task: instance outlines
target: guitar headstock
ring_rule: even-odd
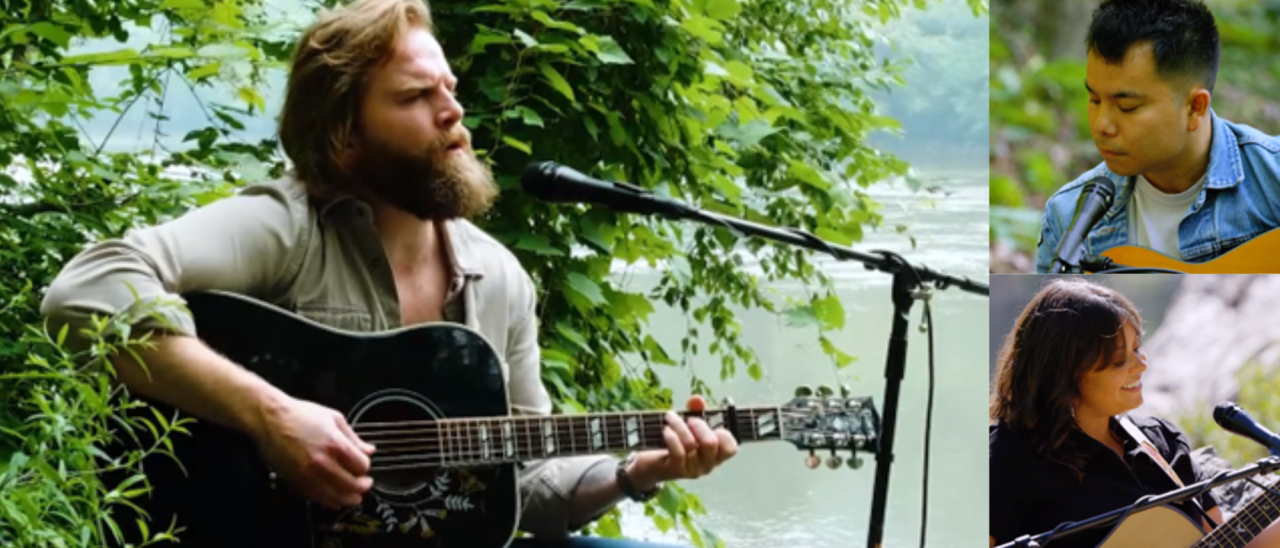
[[[815,452],[828,450],[831,454],[825,459],[828,467],[834,469],[839,467],[843,460],[852,470],[861,467],[862,459],[857,452],[877,453],[879,445],[880,421],[871,397],[852,397],[847,387],[841,387],[839,395],[829,387],[822,386],[817,388],[801,387],[796,390],[794,398],[781,407],[784,438],[800,449],[810,451],[805,464],[810,468],[816,468],[822,460]],[[845,461],[838,452],[849,451],[849,457]]]

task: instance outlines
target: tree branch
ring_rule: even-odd
[[[138,197],[142,193],[136,192],[118,201],[107,198],[93,201],[67,205],[61,205],[44,200],[40,201],[12,204],[0,203],[0,215],[7,216],[27,217],[43,213],[67,213],[80,208],[95,208],[106,206],[117,208],[125,206]]]

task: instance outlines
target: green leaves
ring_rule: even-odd
[[[737,0],[704,0],[703,5],[704,13],[709,17],[716,20],[724,20],[731,19],[737,16],[741,13],[742,9]]]
[[[108,52],[93,53],[62,57],[60,63],[64,65],[88,65],[105,66],[129,64],[137,61],[140,56],[138,52],[130,47]]]
[[[513,109],[509,110],[505,113],[506,117],[511,118],[518,117],[527,125],[539,127],[545,127],[544,121],[538,113],[529,107],[523,106],[519,106]]]
[[[588,50],[592,51],[599,60],[606,64],[633,64],[634,62],[617,42],[612,37],[604,36],[588,35],[579,40]]]
[[[50,41],[61,47],[65,48],[69,45],[72,35],[63,28],[48,21],[42,21],[29,26],[26,30],[31,33]]]
[[[531,145],[514,137],[509,135],[502,136],[502,142],[528,155],[532,153]]]
[[[599,286],[595,282],[578,272],[569,272],[565,282],[565,289],[584,300],[588,304],[594,306],[599,306],[607,303]]]
[[[540,60],[538,63],[538,68],[546,83],[550,85],[555,90],[572,102],[576,102],[575,95],[571,86],[557,70],[548,63]]]
[[[522,249],[546,256],[564,256],[563,251],[550,245],[548,238],[546,236],[537,234],[526,234],[520,236],[514,247],[518,249]]]
[[[832,293],[823,298],[814,300],[812,303],[813,316],[822,324],[823,329],[828,330],[843,330],[845,323],[844,310],[840,300],[834,293]]]
[[[681,28],[689,32],[692,36],[696,37],[713,45],[719,45],[723,44],[722,34],[723,30],[715,20],[707,17],[699,16],[695,15],[681,22]]]

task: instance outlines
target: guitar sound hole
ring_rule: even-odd
[[[388,398],[373,403],[359,414],[359,420],[353,427],[363,440],[376,446],[376,450],[372,456],[370,476],[375,480],[373,489],[387,495],[410,495],[426,487],[435,475],[436,467],[434,461],[438,459],[440,440],[431,423],[435,418],[427,407],[418,402],[400,398]]]

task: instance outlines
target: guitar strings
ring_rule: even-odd
[[[480,436],[481,432],[468,427],[453,428],[448,426],[431,429],[416,429],[388,432],[376,432],[369,435],[361,435],[361,439],[376,446],[406,450],[405,445],[416,444],[412,449],[456,453],[471,447],[488,444],[492,447],[500,447],[509,441],[519,447],[541,446],[545,440],[553,435],[556,443],[573,445],[590,444],[592,437],[602,437],[606,439],[626,439],[632,432],[624,425],[607,426],[599,430],[569,428],[559,425],[554,429],[549,431],[538,428],[512,428],[510,437],[505,437],[501,428],[494,426],[487,431],[494,434],[487,437]],[[648,437],[650,431],[656,430],[655,434],[660,441],[667,424],[642,424],[638,430],[641,435]],[[738,422],[738,432],[752,432],[751,438],[760,439],[754,424]],[[385,454],[395,454],[379,450]]]
[[[506,420],[515,422],[538,421],[550,418],[556,420],[580,418],[584,421],[597,418],[604,419],[637,417],[643,419],[658,417],[665,419],[666,411],[648,411],[646,412],[619,412],[584,415],[524,415],[446,418],[442,420],[435,419],[358,423],[363,428],[372,428],[418,426],[431,426],[443,423],[474,423],[487,421]],[[761,414],[791,414],[808,415],[812,413],[774,407],[764,408],[741,408],[736,410],[737,414],[755,417]],[[684,418],[706,418],[700,415],[715,416],[729,415],[726,410],[715,410],[701,413],[691,412],[676,412]]]
[[[385,451],[381,449],[371,457],[371,471],[390,471],[443,466],[458,467],[470,465],[498,465],[512,462],[505,451],[505,443],[491,438],[486,451],[484,440],[473,438],[450,437],[446,434],[445,439],[420,439],[427,444],[410,447],[397,446],[398,451]],[[512,456],[534,459],[582,454],[578,448],[596,447],[591,442],[591,432],[584,432],[586,437],[572,434],[568,443],[561,442],[552,447],[542,445],[543,440],[533,436],[516,436],[512,441]],[[642,439],[631,445],[638,448],[660,448],[666,445],[659,432],[644,432]],[[614,429],[609,437],[614,437],[619,433]],[[586,451],[587,455],[598,451],[594,449]],[[829,448],[833,451],[852,448]],[[453,449],[441,451],[447,445]],[[756,435],[753,440],[762,439]],[[568,446],[568,452],[561,451]],[[767,437],[763,439],[779,439]]]
[[[478,446],[503,447],[509,442],[518,448],[541,446],[551,433],[540,431],[513,432],[513,436],[505,438],[500,435],[483,438],[473,431],[453,432],[439,431],[417,431],[416,433],[424,437],[402,437],[390,438],[362,437],[363,440],[379,447],[377,454],[392,455],[397,454],[394,450],[406,451],[411,450],[443,451],[452,454],[459,454]],[[632,432],[622,429],[605,429],[597,432],[561,429],[555,432],[555,439],[558,445],[563,446],[592,445],[592,439],[598,437],[617,440],[627,439]],[[639,434],[646,439],[652,438],[662,442],[663,429],[641,428]],[[391,451],[383,451],[384,446]]]
[[[466,418],[448,418],[441,420],[416,420],[383,422],[357,423],[351,426],[358,433],[367,431],[371,434],[434,431],[430,430],[410,428],[406,430],[387,430],[397,428],[404,428],[414,426],[425,426],[436,430],[442,425],[449,427],[467,428],[474,424],[487,423],[494,425],[502,423],[526,423],[514,426],[519,427],[527,427],[529,423],[540,423],[548,420],[566,424],[565,417],[577,418],[572,415],[518,415],[513,416]],[[738,419],[757,420],[762,416],[775,415],[781,418],[805,418],[814,416],[812,412],[782,410],[784,411],[772,411],[759,415],[748,413],[746,417],[739,415]],[[666,424],[664,415],[620,415],[609,417],[639,418],[643,420],[660,419],[662,424]],[[584,415],[582,419],[584,423],[595,417]],[[830,415],[842,414],[834,412]]]
[[[515,462],[496,449],[489,451],[488,456],[481,450],[469,450],[453,452],[448,454],[403,452],[379,456],[378,452],[372,456],[370,472],[380,472],[399,471],[426,468],[459,468],[508,464]],[[519,460],[531,460],[545,458],[581,455],[575,444],[568,452],[558,451],[548,454],[520,454],[516,447],[516,456],[525,457]],[[638,448],[660,448],[665,441],[653,436],[649,436],[644,439],[645,444],[638,444]],[[831,453],[847,450],[851,448],[830,448]],[[598,452],[593,450],[585,454],[592,454]]]
[[[1272,495],[1264,491],[1243,509],[1237,513],[1235,518],[1220,525],[1194,544],[1192,548],[1201,548],[1205,546],[1215,546],[1217,540],[1223,540],[1230,544],[1232,548],[1240,548],[1247,545],[1252,539],[1247,540],[1240,536],[1238,527],[1227,527],[1230,521],[1235,521],[1241,515],[1249,518],[1259,528],[1259,532],[1280,517],[1280,510],[1276,510],[1277,506],[1277,499]],[[1267,502],[1276,514],[1276,518],[1271,516],[1261,508],[1261,502]],[[1256,514],[1260,514],[1266,521],[1259,521]],[[1235,540],[1241,543],[1237,547]]]
[[[528,441],[545,439],[548,434],[554,433],[557,439],[564,435],[569,436],[571,443],[596,435],[617,439],[627,436],[628,428],[625,424],[605,424],[602,429],[593,430],[587,425],[578,428],[571,424],[559,423],[550,432],[534,422],[548,417],[521,417],[534,420],[450,419],[446,421],[411,421],[417,424],[430,424],[431,428],[413,428],[398,430],[367,429],[358,424],[352,427],[364,441],[377,445],[397,445],[422,442],[435,443],[443,439],[451,444],[469,444],[485,443],[480,432],[491,432],[498,435],[488,438],[501,442],[504,429],[499,424],[504,421],[513,425],[509,430],[516,442],[525,441],[522,445],[529,445]],[[755,432],[754,418],[739,417],[738,431]],[[665,421],[655,424],[651,421],[640,424],[640,431],[656,428],[666,429]],[[473,426],[487,421],[491,424],[483,431],[477,430]],[[380,425],[397,425],[400,423],[376,423]],[[785,412],[780,414],[785,418],[793,414]],[[798,417],[809,416],[804,413],[794,413]],[[714,427],[725,427],[721,423]]]

